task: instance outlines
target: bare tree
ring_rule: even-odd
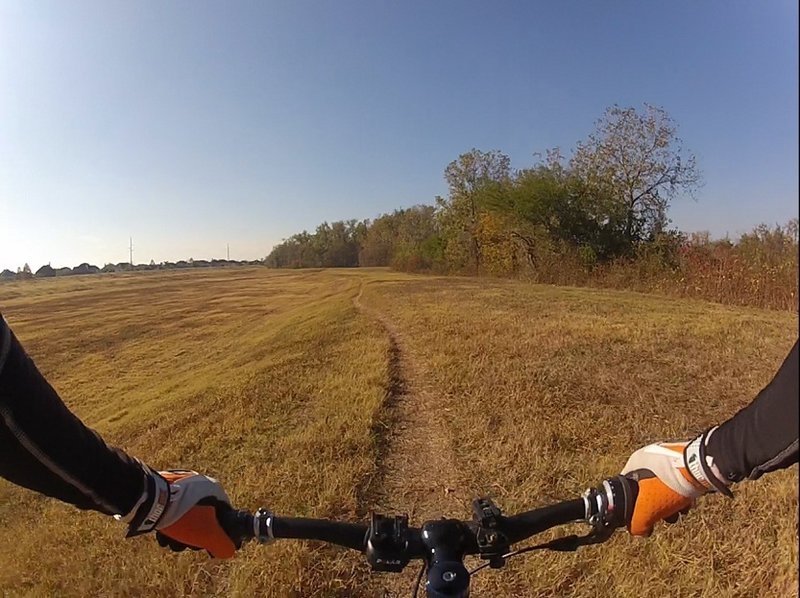
[[[672,199],[681,193],[692,194],[701,183],[702,177],[694,156],[683,149],[681,140],[677,135],[677,125],[664,109],[647,104],[641,113],[634,108],[610,107],[596,124],[596,129],[586,140],[579,143],[571,163],[572,169],[590,186],[603,191],[614,198],[618,217],[624,219],[624,235],[631,244],[646,232],[660,232],[667,223],[666,212]]]

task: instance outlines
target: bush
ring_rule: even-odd
[[[675,231],[662,234],[639,246],[634,255],[600,263],[589,247],[561,244],[539,237],[530,252],[529,267],[525,277],[537,283],[596,286],[698,298],[722,303],[798,312],[798,223],[795,219],[787,225],[771,227],[763,225],[744,235],[735,243],[728,239],[712,240],[708,233],[697,233],[687,236]]]

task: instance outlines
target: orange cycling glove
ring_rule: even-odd
[[[169,470],[156,473],[145,467],[147,488],[142,498],[129,515],[119,518],[129,524],[129,537],[155,530],[159,544],[178,551],[188,548],[196,550],[205,549],[215,558],[231,558],[238,547],[225,532],[219,522],[219,515],[231,508],[227,494],[216,480],[193,471],[183,470]]]
[[[628,528],[632,535],[643,536],[650,535],[656,522],[663,519],[674,523],[679,514],[688,511],[698,497],[715,490],[732,497],[730,491],[722,481],[722,477],[715,468],[712,459],[705,454],[706,443],[713,429],[690,441],[650,444],[631,454],[621,474],[638,481],[639,491]]]

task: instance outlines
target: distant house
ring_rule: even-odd
[[[0,272],[0,281],[15,280],[22,280],[32,278],[41,278],[57,276],[83,275],[100,273],[129,272],[151,270],[162,270],[235,266],[255,266],[264,265],[264,260],[234,260],[222,259],[198,260],[190,259],[188,260],[181,260],[175,263],[167,261],[157,264],[152,260],[147,264],[139,264],[135,265],[125,262],[115,264],[111,263],[105,264],[102,269],[88,263],[82,263],[74,268],[65,267],[59,268],[52,268],[49,264],[42,267],[33,274],[27,264],[16,272],[6,269]]]
[[[44,265],[37,270],[34,275],[37,278],[56,277],[56,271],[48,264]]]
[[[72,270],[73,274],[79,275],[84,274],[94,274],[100,272],[100,270],[97,266],[91,265],[87,263],[83,263],[77,266]]]

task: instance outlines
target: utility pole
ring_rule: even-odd
[[[226,244],[227,256],[227,261],[230,261],[230,251],[229,244]]]
[[[132,237],[130,237],[129,240],[129,250],[130,262],[131,267],[133,267],[133,252]]]

